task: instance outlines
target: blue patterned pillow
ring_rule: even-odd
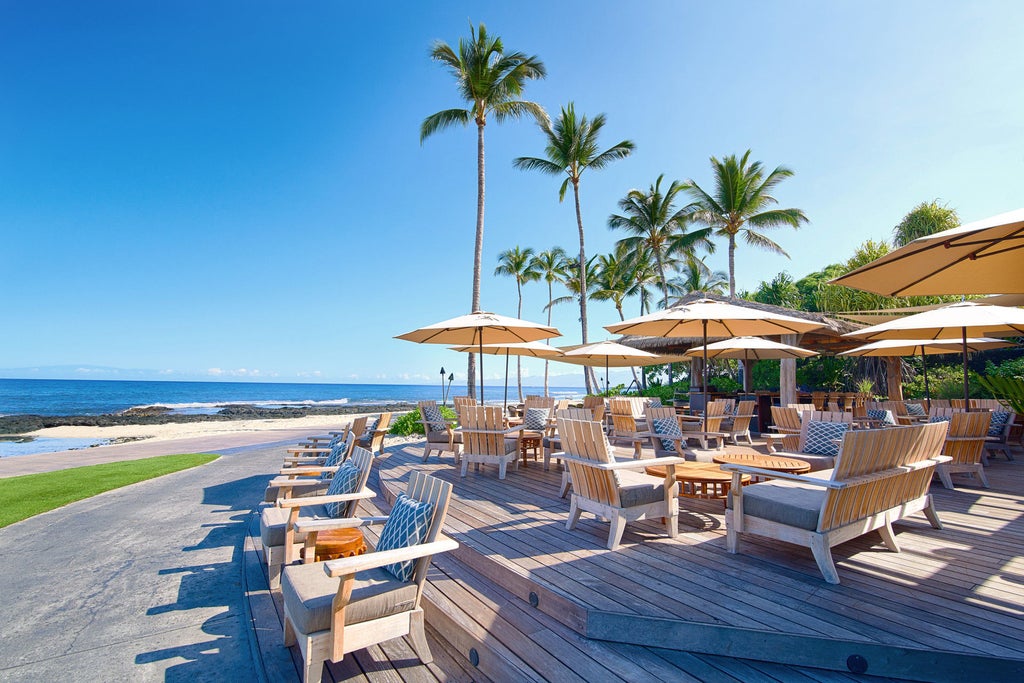
[[[535,431],[544,431],[547,427],[549,412],[547,408],[528,408],[524,416],[523,426],[528,430]]]
[[[405,494],[400,493],[395,503],[380,536],[376,549],[380,551],[404,548],[421,543],[426,536],[434,508],[434,503],[416,501]],[[411,560],[403,562],[390,564],[382,567],[400,581],[408,581],[413,577],[414,562]]]
[[[946,423],[951,422],[951,416],[947,415],[935,415],[930,417],[929,423],[948,422]]]
[[[325,495],[338,495],[355,493],[362,471],[353,463],[349,462],[340,466],[334,475]],[[325,504],[328,514],[332,517],[339,517],[349,503],[343,502],[333,502]]]
[[[664,406],[660,398],[654,397],[649,400],[648,407],[655,408],[659,408]]]
[[[347,452],[347,444],[343,443],[342,444],[338,444],[333,447],[325,461],[325,466],[330,467],[339,465]]]
[[[908,415],[914,417],[922,417],[926,415],[926,413],[923,405],[918,403],[907,403],[906,406]]]
[[[803,450],[804,453],[817,455],[838,456],[840,445],[837,440],[841,441],[850,425],[842,422],[828,422],[810,421],[807,426],[806,439]]]
[[[652,420],[652,425],[654,433],[660,435],[682,437],[682,433],[678,421],[673,418],[656,418]],[[670,439],[661,439],[663,449],[670,452],[676,452],[674,441]]]
[[[1010,417],[1010,413],[1005,411],[994,411],[991,415],[990,427],[988,431],[988,436],[998,437],[1002,435],[1004,428]]]
[[[421,411],[424,421],[428,423],[430,432],[446,432],[446,422],[440,409],[436,406],[423,406]]]
[[[367,440],[371,439],[379,421],[379,418],[373,418],[375,419],[368,420],[364,431],[359,440]]]
[[[896,421],[891,411],[882,409],[868,409],[866,412],[867,417],[876,420],[880,420],[883,424],[892,425],[897,425]]]

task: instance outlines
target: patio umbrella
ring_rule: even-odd
[[[480,404],[484,403],[484,391],[482,350],[484,344],[520,342],[526,342],[560,336],[560,332],[555,328],[527,321],[487,312],[478,311],[473,313],[423,327],[395,337],[395,338],[418,343],[433,343],[453,345],[476,345],[481,356],[479,375],[480,387]]]
[[[956,294],[1005,294],[1024,293],[1024,269],[1020,266],[1024,258],[1024,208],[1013,211],[920,238],[831,282],[854,288],[894,296]]]
[[[927,372],[926,355],[936,355],[954,353],[962,351],[962,340],[904,340],[890,339],[872,342],[848,351],[842,352],[837,355],[857,357],[870,356],[913,356],[921,354],[926,400],[930,409],[930,395]],[[973,352],[987,349],[1008,347],[1013,345],[1005,340],[982,338],[966,339],[967,350]]]
[[[700,299],[689,303],[662,310],[604,327],[614,334],[629,334],[660,337],[688,337],[701,336],[704,347],[709,337],[718,338],[751,335],[797,334],[822,327],[819,323],[711,299]],[[707,406],[707,354],[704,353],[703,400]]]
[[[664,364],[683,360],[682,356],[666,356],[654,354],[608,340],[591,344],[560,347],[563,355],[555,360],[573,364],[596,367],[604,367],[606,371],[605,386],[607,392],[609,382],[609,367],[639,367]]]
[[[745,368],[751,360],[794,358],[804,358],[819,355],[817,352],[786,344],[752,336],[743,336],[691,348],[686,352],[685,356],[696,357],[735,359],[743,360]],[[744,392],[749,390],[744,381]],[[744,371],[744,380],[748,378]]]
[[[968,337],[981,337],[989,335],[1012,336],[1024,336],[1024,310],[1018,308],[988,305],[975,302],[961,302],[862,329],[844,336],[862,338],[868,341],[887,339],[921,339],[925,340],[960,339],[963,358],[963,377],[965,406],[969,411],[969,385],[967,363]]]
[[[474,352],[491,355],[504,355],[506,359],[505,378],[504,409],[507,409],[507,400],[509,365],[508,361],[510,355],[544,358],[550,358],[562,355],[561,351],[556,347],[534,341],[532,342],[524,342],[501,344],[488,344],[481,346],[463,346],[451,347],[451,350],[462,352]]]

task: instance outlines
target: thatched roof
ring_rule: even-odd
[[[795,310],[777,306],[700,292],[693,292],[679,299],[672,309],[703,298],[726,302],[745,308],[794,317],[820,323],[823,327],[802,335],[799,346],[826,354],[832,354],[855,348],[864,342],[860,340],[842,337],[843,334],[854,331],[862,326],[850,322],[829,317],[822,313]],[[702,338],[686,338],[678,337],[668,338],[633,336],[621,337],[620,343],[654,353],[665,354],[680,354],[691,348],[702,344]]]

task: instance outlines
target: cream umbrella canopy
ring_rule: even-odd
[[[509,368],[508,360],[511,355],[541,358],[552,358],[563,355],[561,351],[555,347],[535,341],[530,342],[524,342],[500,344],[486,344],[482,346],[461,346],[451,347],[451,350],[469,353],[473,352],[491,355],[504,355],[506,359],[505,378],[504,407],[507,408],[508,377]]]
[[[844,336],[864,339],[868,341],[887,339],[960,340],[963,359],[963,377],[965,405],[969,411],[969,384],[967,364],[968,337],[982,337],[988,335],[1013,336],[1024,336],[1024,309],[1009,307],[988,305],[976,302],[961,302],[862,329]]]
[[[831,282],[870,292],[896,296],[956,294],[1005,294],[1024,293],[1024,221],[1023,208],[914,240],[900,248]]]
[[[605,390],[609,389],[609,367],[639,367],[651,365],[658,365],[683,360],[682,356],[666,356],[655,354],[607,340],[591,344],[561,347],[562,356],[553,360],[574,364],[595,367],[603,366],[606,371]]]
[[[418,343],[432,343],[454,345],[476,345],[480,353],[484,344],[538,341],[542,339],[560,336],[560,332],[555,328],[519,319],[487,312],[476,311],[472,313],[423,327],[395,337],[395,338]],[[481,357],[479,376],[480,386],[480,404],[484,402],[483,361]]]
[[[804,358],[819,355],[817,352],[786,344],[752,336],[743,336],[691,348],[686,352],[686,356],[697,357],[733,359],[744,360],[744,367],[752,360],[759,360],[793,358]],[[748,387],[744,384],[744,392],[750,391]],[[744,381],[748,374],[744,371]]]
[[[822,324],[797,318],[739,306],[731,303],[709,299],[700,299],[689,303],[662,310],[604,327],[611,333],[661,337],[690,337],[701,336],[703,345],[707,345],[708,338],[728,338],[750,335],[771,335],[798,334],[820,328]],[[704,355],[703,400],[707,406],[707,356]]]
[[[887,339],[869,343],[848,351],[842,352],[837,355],[857,357],[870,356],[915,356],[921,354],[926,400],[930,409],[930,394],[928,382],[926,355],[938,355],[962,352],[962,340],[907,340]],[[979,338],[966,339],[967,350],[973,352],[988,349],[1010,347],[1011,343],[999,339]]]

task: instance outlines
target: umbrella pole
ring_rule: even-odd
[[[747,382],[748,373],[747,368],[749,362],[748,357],[749,353],[747,349],[744,349],[744,355],[742,371],[743,383],[742,381],[744,394],[749,394],[750,392]]]
[[[926,403],[928,411],[930,412],[930,394],[927,371],[926,356],[924,344],[921,346],[922,358],[922,362]]]
[[[702,372],[703,378],[703,384],[702,388],[703,392],[704,413],[703,430],[707,431],[708,399],[707,385],[708,371],[707,333],[707,320],[702,320],[703,332],[703,348],[704,364]]]
[[[962,347],[963,379],[963,383],[965,406],[965,411],[970,413],[969,382],[967,358],[967,328],[962,326]]]
[[[609,360],[608,356],[605,356],[606,362],[606,379],[605,390],[610,396],[609,387]]]
[[[483,357],[483,353],[482,348],[483,344],[482,335],[482,326],[478,330],[479,337],[478,338],[480,361],[479,381],[480,385],[480,405],[484,406],[484,380]]]
[[[504,394],[503,411],[503,415],[507,416],[507,404],[508,384],[509,362],[509,350],[510,349],[506,348],[506,356],[505,379]]]

